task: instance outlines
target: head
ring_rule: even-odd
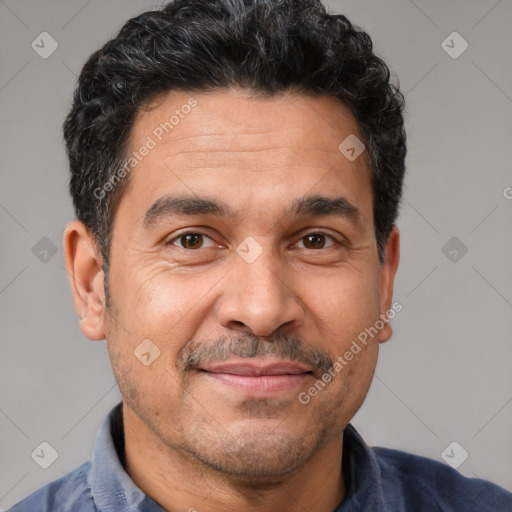
[[[178,0],[128,21],[116,37],[91,56],[81,73],[64,130],[71,171],[70,187],[77,218],[65,231],[66,259],[82,331],[89,339],[106,339],[113,368],[125,403],[164,447],[218,471],[267,479],[293,471],[340,433],[361,405],[371,382],[380,343],[391,337],[391,327],[384,319],[392,308],[393,281],[398,262],[398,231],[395,226],[401,194],[406,149],[402,114],[403,97],[391,82],[388,67],[373,53],[371,39],[341,15],[328,15],[319,1],[223,0],[215,2]],[[295,375],[262,390],[225,380],[222,365],[249,361],[269,366],[282,364]],[[308,401],[304,395],[319,379],[326,384]],[[355,349],[353,343],[378,322],[378,329]],[[354,355],[338,371],[336,364],[351,349]]]

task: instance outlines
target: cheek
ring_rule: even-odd
[[[148,269],[138,277],[132,273],[131,279],[125,279],[124,283],[119,281],[112,294],[112,304],[115,308],[117,328],[113,341],[117,344],[124,344],[120,348],[128,358],[138,344],[147,339],[151,340],[161,352],[160,358],[164,360],[168,369],[174,371],[176,357],[181,348],[196,335],[212,308],[212,298],[219,291],[215,288],[223,274],[215,271],[180,275],[171,271],[159,269]]]
[[[158,268],[154,269],[146,268],[136,273],[120,274],[116,284],[114,302],[132,328],[137,331],[148,329],[152,332],[171,328],[181,322],[188,312],[198,304],[207,286],[205,273],[200,279],[193,279],[189,276],[172,275],[170,270]]]
[[[313,312],[318,329],[323,335],[323,339],[332,339],[334,343],[333,349],[337,354],[344,350],[347,343],[348,344],[367,328],[374,324],[379,317],[379,304],[378,283],[370,270],[362,272],[341,272],[332,274],[320,284],[312,289],[308,288],[304,296],[304,303]]]

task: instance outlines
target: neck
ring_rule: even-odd
[[[279,476],[272,480],[258,481],[219,472],[202,464],[190,455],[164,445],[157,437],[128,406],[123,404],[123,417],[125,443],[126,471],[138,487],[166,510],[178,510],[210,512],[237,510],[265,512],[314,510],[318,512],[332,512],[343,499],[345,492],[342,470],[342,433],[319,450],[304,464],[289,474]]]

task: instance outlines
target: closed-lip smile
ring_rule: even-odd
[[[305,379],[313,374],[312,367],[293,361],[261,359],[246,359],[232,359],[215,363],[211,363],[200,366],[199,370],[206,373],[206,376],[219,382],[250,395],[261,396],[289,391],[301,385]]]

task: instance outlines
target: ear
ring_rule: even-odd
[[[75,220],[68,224],[65,230],[63,242],[66,266],[74,299],[75,308],[78,314],[80,321],[79,325],[82,332],[86,337],[92,340],[105,340],[104,314],[105,310],[104,274],[101,268],[101,259],[92,235],[82,222]]]
[[[380,305],[381,319],[391,308],[392,304],[394,280],[399,263],[400,249],[400,237],[398,228],[394,227],[389,236],[384,250],[383,261],[380,266],[379,274],[380,276],[379,283]],[[392,335],[392,328],[387,319],[384,319],[386,325],[379,331],[378,338],[380,343],[388,341]]]

